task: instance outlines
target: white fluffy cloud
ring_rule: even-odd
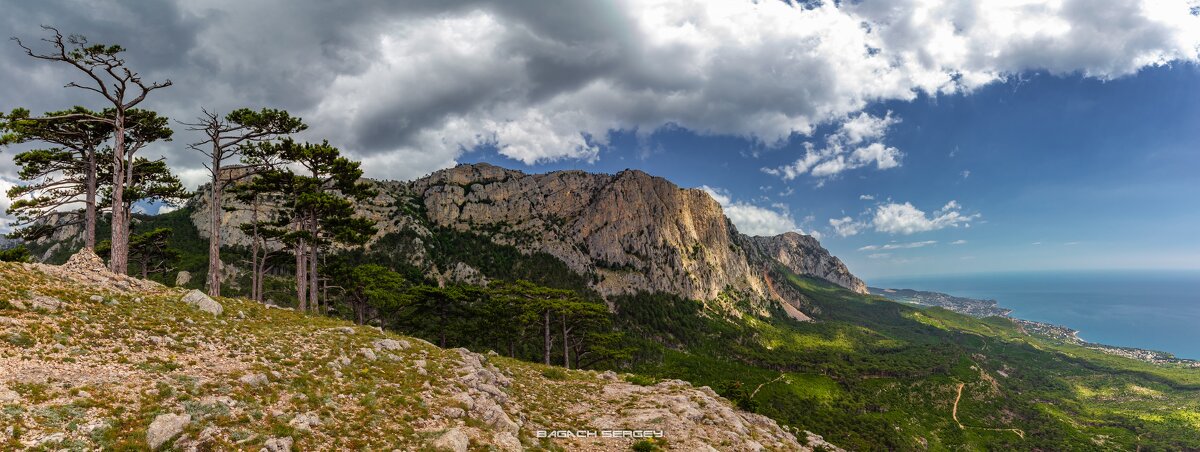
[[[937,244],[939,242],[932,240],[928,241],[908,242],[904,243],[894,242],[882,245],[869,245],[859,248],[860,251],[890,250],[920,248]]]
[[[899,121],[889,113],[883,117],[875,117],[863,112],[843,122],[838,131],[827,136],[823,147],[818,148],[812,142],[805,142],[805,154],[793,163],[776,168],[763,168],[764,172],[790,180],[807,173],[818,178],[826,178],[835,176],[845,171],[866,167],[872,165],[881,170],[897,167],[903,154],[896,148],[884,145],[881,141],[889,127]]]
[[[890,202],[876,207],[871,222],[875,230],[879,232],[904,235],[961,226],[968,227],[972,221],[979,218],[981,214],[962,214],[960,205],[952,200],[940,209],[934,211],[931,216],[907,202],[902,204]]]
[[[969,242],[967,240],[960,239],[949,243],[952,245],[961,245],[966,244]]]
[[[865,223],[857,222],[852,217],[846,216],[842,218],[829,219],[829,224],[834,230],[836,234],[842,237],[847,237],[856,235],[866,227]]]
[[[802,232],[798,225],[784,205],[775,204],[770,208],[734,200],[728,191],[720,188],[705,186],[700,187],[721,205],[725,214],[734,224],[741,233],[753,236],[772,236],[788,232]]]

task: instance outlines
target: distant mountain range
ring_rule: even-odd
[[[0,235],[0,250],[7,249],[20,245],[23,242],[18,239],[13,239],[5,237],[2,235]]]

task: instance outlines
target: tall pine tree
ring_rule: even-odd
[[[73,67],[85,76],[83,83],[69,82],[66,87],[82,89],[100,95],[111,108],[104,114],[74,113],[50,119],[82,119],[104,123],[112,127],[114,136],[111,165],[114,205],[123,205],[124,191],[139,147],[130,147],[127,142],[127,130],[130,126],[130,113],[147,98],[150,92],[172,85],[170,80],[146,83],[137,72],[129,68],[120,54],[126,50],[118,45],[92,44],[84,36],[74,35],[65,38],[56,28],[43,26],[52,36],[42,40],[50,44],[51,50],[44,52],[36,51],[19,39],[13,38],[27,55],[35,59],[60,63]],[[129,237],[128,216],[118,209],[112,215],[112,236],[113,252],[108,266],[113,272],[125,273],[127,269]]]
[[[209,261],[207,289],[211,296],[219,296],[221,287],[221,263],[220,256],[222,207],[224,203],[223,193],[228,184],[237,182],[222,173],[227,162],[240,157],[244,148],[252,143],[267,141],[304,130],[308,127],[298,118],[293,118],[287,111],[265,108],[259,111],[243,108],[232,111],[223,117],[215,113],[204,110],[202,116],[193,123],[182,123],[191,130],[201,132],[206,136],[204,140],[192,144],[188,147],[206,156],[209,161],[204,164],[210,175],[209,224]],[[251,170],[247,175],[254,174]]]
[[[368,184],[360,181],[362,173],[359,163],[342,156],[339,150],[325,142],[319,143],[298,143],[290,139],[275,143],[260,143],[244,151],[251,162],[275,161],[279,163],[257,175],[270,192],[285,194],[280,205],[282,214],[287,218],[286,242],[292,249],[295,258],[296,276],[296,294],[301,310],[317,310],[320,306],[320,259],[322,252],[334,244],[349,245],[362,245],[375,233],[374,222],[355,215],[354,203],[375,195]]]
[[[18,176],[27,183],[11,188],[7,194],[14,202],[8,212],[17,218],[18,231],[14,234],[28,240],[35,240],[53,233],[56,229],[83,224],[82,236],[85,247],[94,249],[96,245],[96,228],[98,215],[97,196],[100,184],[98,180],[98,154],[102,146],[113,134],[109,124],[84,118],[100,114],[81,107],[75,107],[70,110],[44,113],[44,119],[30,117],[29,110],[17,109],[6,115],[0,115],[0,129],[5,132],[0,138],[0,145],[37,142],[53,146],[18,153],[13,159],[20,168]]]

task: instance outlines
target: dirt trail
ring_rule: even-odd
[[[1014,428],[991,428],[968,426],[964,426],[957,417],[957,411],[958,405],[961,399],[965,383],[958,383],[956,388],[957,394],[952,409],[952,417],[960,429],[965,429],[970,428],[979,430],[998,431],[1010,431],[1017,434],[1020,438],[1024,439],[1025,437],[1023,430]]]
[[[960,429],[964,429],[965,428],[961,423],[957,417],[957,408],[962,395],[962,391],[965,385],[964,383],[959,383],[957,386],[957,394],[953,405],[952,412],[952,417]]]

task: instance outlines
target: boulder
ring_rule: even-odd
[[[180,434],[191,421],[190,415],[186,414],[163,414],[156,417],[150,425],[147,431],[146,438],[148,445],[152,450],[158,448],[169,440]]]
[[[293,439],[290,437],[285,437],[281,438],[271,438],[266,441],[263,448],[268,452],[291,452],[293,445]]]
[[[243,376],[238,379],[238,381],[249,386],[253,386],[254,387],[266,385],[269,382],[266,376],[262,374],[251,373]]]
[[[470,440],[468,436],[458,428],[453,428],[444,433],[435,440],[432,444],[434,450],[458,452],[466,452],[469,446]]]
[[[363,348],[359,350],[359,354],[369,361],[375,361],[378,357],[372,349],[367,348]]]
[[[62,301],[52,297],[39,295],[35,294],[30,301],[30,308],[36,310],[43,310],[51,312],[57,311],[64,305]]]
[[[202,311],[210,313],[215,316],[220,315],[223,311],[223,306],[199,290],[191,290],[180,300]]]
[[[305,431],[311,430],[313,426],[317,426],[321,424],[320,418],[314,413],[303,413],[294,417],[288,424],[298,430]]]
[[[406,341],[402,340],[399,341],[391,339],[383,339],[381,340],[377,340],[372,343],[376,350],[401,350],[409,348],[410,344]]]
[[[19,401],[21,398],[19,394],[9,389],[2,384],[0,384],[0,403],[11,403]]]

